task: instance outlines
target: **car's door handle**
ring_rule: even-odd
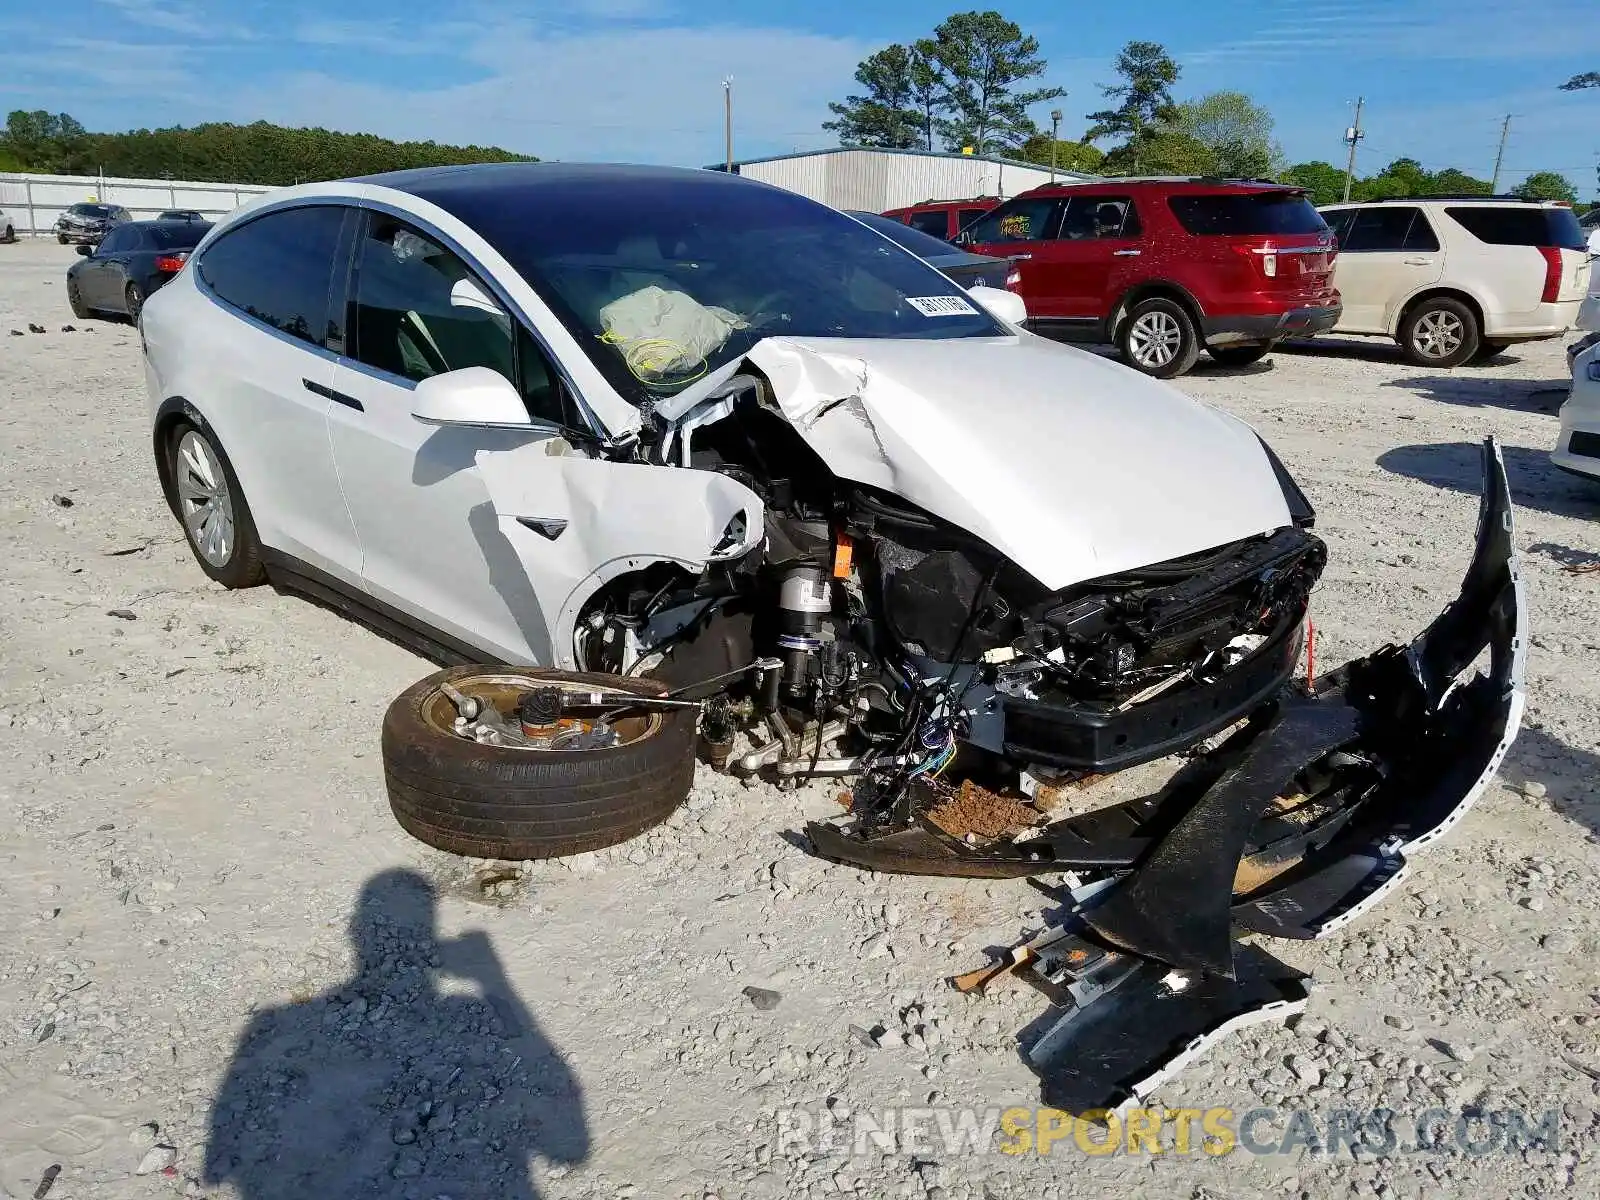
[[[364,411],[364,407],[361,401],[355,397],[310,380],[302,378],[302,382],[304,387],[311,392],[358,411]]]
[[[1012,260],[1028,260],[1033,258],[1033,253],[1018,253],[1009,255],[1007,257]]]
[[[1425,257],[1411,257],[1404,260],[1406,265],[1425,266],[1432,265],[1433,259]]]
[[[1126,257],[1140,256],[1142,252],[1136,249],[1124,249],[1113,251],[1113,256]]]

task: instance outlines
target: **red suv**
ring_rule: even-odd
[[[887,210],[882,215],[944,240],[953,240],[962,228],[1002,203],[999,197],[980,197],[964,200],[928,201],[912,206]]]
[[[1012,259],[1016,267],[1008,286],[1025,297],[1033,330],[1060,338],[1115,344],[1129,366],[1163,379],[1186,373],[1203,347],[1222,365],[1244,365],[1262,358],[1278,340],[1290,334],[1311,335],[1331,329],[1342,315],[1340,297],[1332,282],[1336,245],[1329,229],[1301,189],[1270,184],[1210,180],[1126,179],[1040,187],[1010,200],[964,229],[957,240],[979,253]]]

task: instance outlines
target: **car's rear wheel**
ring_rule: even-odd
[[[81,320],[88,320],[92,315],[92,311],[83,299],[79,285],[75,279],[69,278],[67,282],[67,296],[71,310],[74,316]]]
[[[1399,341],[1408,359],[1417,365],[1441,368],[1454,367],[1468,361],[1478,353],[1481,334],[1477,317],[1466,304],[1448,297],[1436,297],[1420,302],[1405,316],[1400,332]]]
[[[129,282],[125,289],[125,304],[127,313],[131,322],[137,326],[145,298],[142,290],[136,282]]]
[[[382,754],[391,809],[401,826],[424,843],[455,854],[509,860],[540,859],[594,851],[630,839],[662,822],[685,800],[693,783],[697,714],[692,708],[621,710],[600,719],[571,720],[555,707],[557,734],[513,745],[495,735],[481,741],[451,691],[493,711],[494,728],[523,727],[518,709],[525,694],[563,688],[615,694],[660,695],[666,688],[656,681],[528,668],[465,666],[441,671],[418,682],[391,702],[382,726]]]
[[[1171,378],[1187,373],[1197,361],[1200,347],[1193,320],[1185,308],[1175,301],[1158,297],[1142,301],[1135,305],[1122,323],[1118,336],[1118,348],[1125,362],[1141,372],[1159,378]]]
[[[230,589],[257,585],[265,581],[261,546],[250,511],[228,459],[210,430],[185,421],[174,426],[169,438],[169,468],[174,506],[196,559],[208,577]]]
[[[1255,344],[1238,344],[1223,346],[1207,347],[1207,354],[1222,367],[1240,367],[1247,366],[1259,361],[1272,351],[1275,343],[1267,342]]]

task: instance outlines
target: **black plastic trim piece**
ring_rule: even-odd
[[[309,379],[302,378],[302,383],[307,390],[335,402],[358,411],[364,411],[364,404],[355,397]]]

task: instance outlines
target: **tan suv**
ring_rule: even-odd
[[[1415,364],[1447,368],[1494,356],[1513,343],[1559,337],[1572,325],[1587,291],[1590,269],[1586,238],[1573,211],[1565,205],[1503,197],[1429,197],[1330,206],[1320,210],[1339,242],[1334,281],[1343,299],[1343,314],[1333,332],[1392,336]]]

